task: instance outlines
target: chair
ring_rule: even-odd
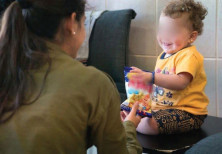
[[[127,64],[128,45],[129,35],[131,20],[135,18],[136,14],[134,10],[130,9],[126,9],[128,10],[108,11],[104,12],[96,21],[91,34],[89,42],[89,57],[87,65],[93,66],[104,72],[108,73],[113,79],[121,96],[121,100],[124,101],[126,98],[125,86],[124,73],[124,68]]]
[[[203,139],[197,143],[191,148],[187,151],[186,152],[185,154],[195,154],[199,153],[200,154],[221,154],[222,152],[222,132],[220,133],[215,134]]]

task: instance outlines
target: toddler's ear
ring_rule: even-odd
[[[193,31],[191,34],[190,39],[190,43],[192,43],[197,39],[198,33],[197,31]]]

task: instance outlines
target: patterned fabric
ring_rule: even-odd
[[[186,132],[195,129],[199,129],[202,124],[203,124],[204,120],[207,116],[208,115],[194,115],[189,113],[185,111],[174,109],[168,109],[164,110],[160,110],[156,112],[152,112],[152,114],[155,120],[157,121],[159,129],[160,134],[173,134]]]

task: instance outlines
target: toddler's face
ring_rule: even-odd
[[[175,53],[180,50],[189,45],[189,43],[191,36],[191,31],[189,27],[190,25],[188,20],[188,16],[186,14],[181,16],[181,17],[173,19],[173,18],[166,16],[163,14],[161,14],[159,22],[159,27],[157,37],[158,42],[161,47],[166,53],[171,54]]]

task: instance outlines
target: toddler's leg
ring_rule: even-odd
[[[206,117],[206,115],[193,115],[185,111],[174,109],[167,109],[165,110],[160,110],[156,112],[152,112],[152,118],[143,118],[137,128],[137,131],[143,134],[153,135],[162,134],[172,134],[186,132],[195,129],[199,129],[202,124],[203,124],[204,120]]]
[[[158,124],[159,132],[161,134],[170,134],[181,133],[189,131],[195,129],[199,129],[202,124],[203,124],[204,120],[206,117],[206,115],[195,115],[188,113],[188,112],[176,109],[166,109],[164,110],[160,110],[156,112],[152,112],[152,115],[155,120]],[[145,127],[142,129],[146,129]]]
[[[151,135],[155,135],[159,134],[159,131],[157,123],[155,119],[154,118],[150,118],[144,117],[146,118],[142,118],[140,123],[139,124],[137,128],[137,131],[143,134]]]

